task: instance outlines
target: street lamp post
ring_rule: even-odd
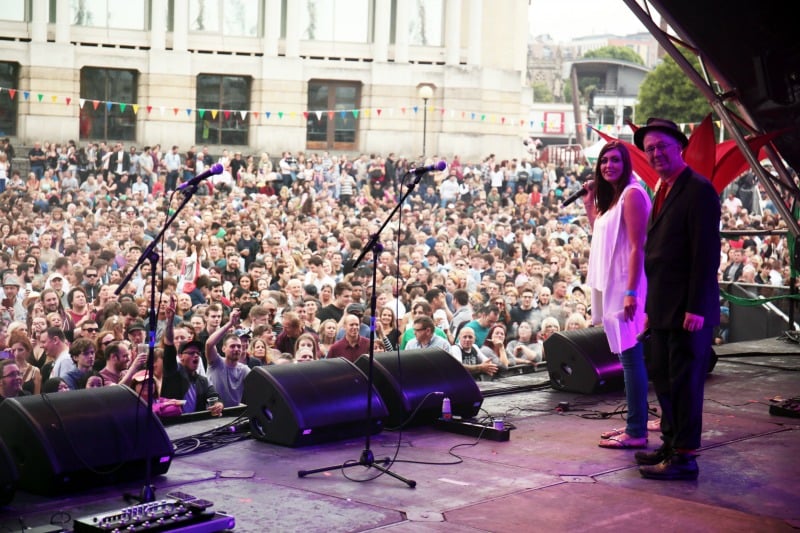
[[[418,95],[423,101],[423,132],[422,155],[423,163],[426,157],[426,144],[427,122],[427,102],[433,95],[433,90],[431,86],[426,84],[424,84],[418,87]]]

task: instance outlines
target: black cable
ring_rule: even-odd
[[[251,433],[249,429],[245,429],[241,423],[248,418],[245,416],[240,416],[229,423],[198,434],[188,436],[172,441],[175,451],[174,456],[184,456],[207,452],[237,442],[251,438]]]

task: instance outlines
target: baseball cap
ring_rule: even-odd
[[[364,305],[357,303],[353,303],[348,305],[346,309],[346,313],[348,314],[363,315],[365,311]]]
[[[126,334],[129,334],[136,331],[147,331],[147,329],[142,321],[136,321],[132,323],[126,328]]]

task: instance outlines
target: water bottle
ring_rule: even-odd
[[[446,421],[452,420],[451,402],[449,397],[444,397],[442,401],[442,419]]]

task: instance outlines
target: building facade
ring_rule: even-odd
[[[0,136],[10,136],[20,146],[39,141],[102,140],[187,147],[193,145],[274,153],[287,149],[394,153],[414,159],[421,157],[425,138],[427,156],[456,154],[476,158],[491,152],[502,154],[516,150],[525,133],[529,98],[525,96],[528,2],[480,0],[125,0],[5,0],[0,17]]]

